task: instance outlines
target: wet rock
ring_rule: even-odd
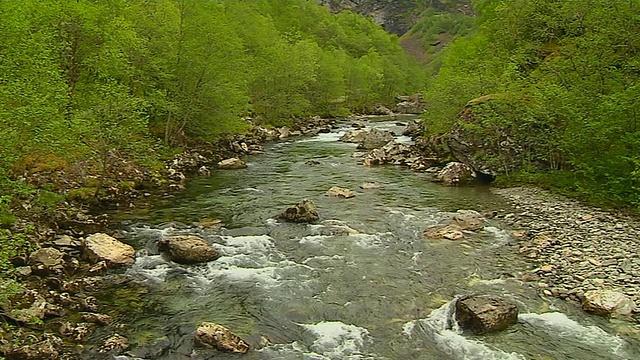
[[[91,331],[89,324],[85,323],[75,324],[75,325],[69,322],[65,322],[61,324],[59,330],[60,334],[68,338],[72,341],[77,342],[82,342]]]
[[[446,185],[451,186],[460,185],[471,182],[475,179],[474,174],[471,168],[466,165],[462,163],[456,162],[451,162],[446,165],[436,176],[436,180]]]
[[[366,134],[358,146],[359,149],[365,149],[370,150],[382,147],[394,139],[395,136],[393,132],[380,130],[374,128]]]
[[[102,233],[89,235],[85,240],[84,245],[84,254],[90,261],[95,262],[105,261],[109,267],[113,267],[129,265],[133,264],[135,261],[135,251],[132,246],[125,244],[106,234]]]
[[[33,252],[29,256],[29,263],[33,272],[38,275],[59,274],[63,272],[65,263],[63,258],[64,254],[60,251],[54,248],[42,248]]]
[[[372,189],[378,189],[382,187],[380,184],[373,182],[368,182],[364,183],[359,186],[360,188],[365,190]]]
[[[203,176],[210,176],[211,174],[210,170],[205,166],[203,164],[198,170],[198,175]]]
[[[20,347],[11,351],[10,353],[6,354],[7,360],[47,360],[58,359],[60,355],[63,342],[59,337],[49,334],[45,334],[43,340],[30,345]]]
[[[452,221],[453,224],[457,225],[460,229],[465,230],[475,231],[483,228],[484,224],[484,217],[478,212],[471,210],[458,210],[454,215]]]
[[[616,291],[606,290],[593,290],[585,292],[582,304],[584,310],[601,315],[610,316],[614,316],[621,315],[626,316],[631,315],[635,308],[635,304],[629,297],[622,293]]]
[[[195,339],[196,343],[201,345],[215,348],[219,350],[243,354],[249,350],[249,346],[246,342],[226,328],[218,324],[203,322],[197,327],[195,334]]]
[[[319,216],[315,204],[310,200],[304,199],[299,203],[293,206],[288,208],[281,214],[279,216],[280,219],[290,222],[303,223],[311,223],[319,220]]]
[[[393,116],[394,114],[392,110],[381,104],[378,104],[372,109],[371,114],[374,115],[380,115]]]
[[[367,131],[358,129],[359,130],[353,130],[349,131],[339,139],[340,141],[350,143],[361,143],[367,135]]]
[[[217,259],[219,256],[215,249],[201,238],[196,236],[186,235],[188,236],[176,236],[160,240],[158,248],[169,260],[183,264],[191,264],[207,262]]]
[[[424,131],[421,122],[415,121],[410,123],[409,123],[403,131],[402,135],[411,137],[412,138],[416,138],[419,136],[423,135]]]
[[[229,170],[246,168],[247,166],[245,162],[237,158],[231,158],[220,161],[217,165],[218,169]]]
[[[423,234],[426,238],[433,239],[440,239],[457,240],[463,238],[464,236],[460,227],[454,224],[450,224],[448,225],[439,225],[431,227],[425,230]]]
[[[326,194],[329,196],[333,197],[350,198],[355,197],[355,193],[352,190],[335,186],[329,189]]]
[[[305,162],[305,165],[313,166],[321,164],[319,163],[321,162],[314,160],[309,160]]]
[[[386,164],[387,160],[386,154],[384,150],[379,148],[380,149],[374,149],[367,154],[364,160],[364,165],[368,166],[381,165]]]
[[[99,325],[106,325],[112,322],[113,318],[110,316],[105,314],[93,313],[83,313],[82,316],[83,321]]]
[[[456,319],[458,323],[463,329],[467,329],[478,335],[502,330],[513,324],[517,323],[518,310],[517,306],[503,299],[494,297],[482,296],[469,296],[461,298],[456,301]]]
[[[112,336],[105,340],[104,344],[100,348],[99,352],[104,353],[119,353],[127,349],[129,345],[127,338],[116,333]]]

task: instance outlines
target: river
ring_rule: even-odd
[[[363,167],[354,155],[355,145],[337,141],[348,128],[347,122],[343,128],[310,138],[297,138],[269,145],[265,154],[249,157],[247,170],[214,171],[210,177],[191,179],[185,191],[156,200],[150,209],[119,212],[116,216],[121,221],[125,240],[139,249],[136,264],[123,272],[132,282],[101,295],[101,299],[118,322],[96,333],[95,340],[115,331],[130,339],[130,352],[117,359],[236,359],[240,356],[193,347],[193,332],[201,321],[215,322],[242,336],[253,348],[243,359],[323,360],[352,359],[582,359],[640,359],[639,341],[631,324],[590,315],[564,301],[543,297],[533,286],[518,279],[530,267],[513,249],[509,232],[499,221],[489,221],[481,232],[467,233],[462,241],[426,240],[421,234],[426,227],[440,223],[458,209],[509,212],[508,204],[484,187],[449,188],[429,182],[426,175],[395,166]],[[519,322],[504,332],[482,336],[463,334],[451,320],[451,306],[456,297],[468,294],[498,295],[519,304]],[[156,243],[165,236],[195,234],[210,240],[223,257],[208,264],[186,266],[168,262],[157,254]],[[315,201],[322,220],[313,225],[283,223],[275,219],[279,212],[305,198]],[[334,185],[355,190],[356,197],[349,199],[327,197],[325,192]],[[221,219],[225,228],[206,230],[196,224],[204,219]],[[401,131],[394,121],[368,122],[369,126]],[[358,186],[366,182],[378,183],[381,188],[362,190]],[[87,358],[113,358],[89,350]],[[315,166],[305,163],[310,160],[319,162]]]

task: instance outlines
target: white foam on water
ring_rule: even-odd
[[[381,234],[352,234],[354,235],[349,235],[349,239],[353,240],[354,244],[362,248],[373,248],[381,246],[382,244]]]
[[[624,350],[627,344],[623,339],[618,336],[610,334],[596,326],[585,326],[571,319],[562,313],[556,312],[539,314],[533,313],[520,314],[518,318],[521,321],[540,329],[546,333],[551,335],[574,340],[590,346],[595,346],[600,348],[607,349],[615,355],[622,356],[628,356]]]
[[[125,274],[129,276],[136,277],[141,276],[148,280],[156,282],[164,282],[168,273],[172,270],[172,267],[163,259],[161,255],[147,255],[145,251],[141,251],[137,254],[135,263],[126,270]]]
[[[307,138],[300,139],[295,142],[301,143],[312,142],[335,142],[339,140],[345,133],[346,135],[346,131],[337,131],[339,132],[320,133],[315,136]]]
[[[487,226],[483,228],[483,230],[489,233],[493,236],[495,240],[494,242],[494,246],[499,246],[507,244],[511,239],[511,237],[508,232],[503,229],[500,229],[495,227],[489,226]]]
[[[313,236],[308,236],[304,237],[299,240],[299,243],[305,245],[312,245],[316,246],[318,245],[322,245],[324,240],[331,238],[332,238],[332,236],[326,235],[311,235]]]
[[[364,355],[363,350],[366,341],[369,335],[367,329],[351,325],[335,321],[337,322],[322,322],[314,324],[301,326],[313,333],[317,337],[309,349],[330,359],[341,359],[347,357],[360,356]]]
[[[438,349],[458,359],[469,360],[525,360],[525,356],[515,353],[508,353],[488,346],[479,341],[468,339],[462,335],[453,316],[455,309],[455,305],[456,299],[431,312],[428,318],[411,321],[403,325],[403,333],[410,338],[415,338],[424,336],[435,342]]]

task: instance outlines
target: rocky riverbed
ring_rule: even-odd
[[[633,311],[635,320],[639,321],[640,303],[640,260],[638,247],[640,240],[640,219],[621,213],[583,205],[574,200],[533,188],[518,187],[502,189],[492,189],[494,193],[507,199],[514,206],[515,212],[501,215],[501,219],[513,229],[512,235],[516,240],[518,251],[535,265],[531,272],[524,275],[523,280],[535,283],[545,295],[558,297],[584,303],[586,297],[598,290],[607,290],[624,295],[634,302],[636,307]]]

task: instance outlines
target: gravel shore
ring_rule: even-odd
[[[521,254],[529,259],[537,267],[523,276],[523,280],[535,282],[545,295],[580,301],[586,291],[601,289],[613,290],[628,295],[636,303],[635,314],[640,313],[640,218],[584,205],[572,199],[556,195],[540,189],[516,187],[518,188],[492,189],[494,193],[507,199],[516,210],[512,213],[502,214],[501,220],[513,229],[512,233]]]

